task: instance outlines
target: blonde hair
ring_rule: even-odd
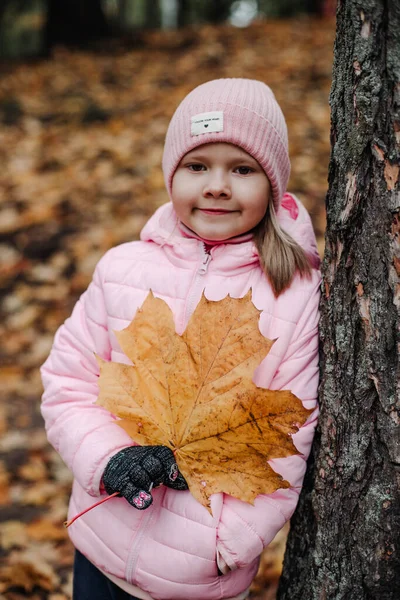
[[[302,277],[310,278],[312,269],[309,258],[306,253],[298,243],[287,233],[282,229],[278,221],[274,207],[272,202],[270,202],[265,215],[259,224],[255,227],[253,240],[258,252],[261,266],[269,280],[273,290],[275,297],[277,297],[289,287],[297,271]]]

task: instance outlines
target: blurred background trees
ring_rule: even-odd
[[[228,22],[239,27],[247,26],[256,19],[269,18],[282,18],[301,14],[334,15],[336,0],[81,0],[0,0],[0,58],[19,58],[50,55],[54,46],[81,47],[109,37],[134,36],[135,32],[145,29],[166,29],[208,23],[219,23]]]

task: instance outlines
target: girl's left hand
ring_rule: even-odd
[[[153,499],[151,493],[152,488],[162,484],[176,490],[187,490],[188,486],[184,477],[179,471],[172,451],[167,446],[132,446],[122,450],[110,459],[103,474],[103,484],[108,494],[119,492],[131,505],[140,510],[148,508],[152,503]]]

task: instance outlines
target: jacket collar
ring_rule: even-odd
[[[252,232],[247,233],[231,238],[227,241],[217,241],[205,239],[202,238],[192,230],[186,226],[180,221],[178,221],[178,226],[180,230],[184,237],[193,238],[199,240],[204,243],[207,247],[211,248],[215,246],[221,245],[234,244],[238,244],[252,240]]]
[[[242,242],[229,243],[229,253],[225,252],[228,242],[208,247],[205,240],[203,240],[190,230],[182,227],[173,208],[172,203],[168,202],[157,210],[144,227],[140,236],[141,240],[154,242],[163,248],[168,257],[173,263],[184,267],[188,263],[204,260],[204,255],[206,250],[210,252],[215,266],[218,270],[227,271],[237,270],[250,264],[258,262],[258,254],[251,237]]]

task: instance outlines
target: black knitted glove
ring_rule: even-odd
[[[108,494],[119,492],[131,505],[140,510],[148,508],[153,500],[151,493],[152,488],[162,484],[177,490],[188,490],[187,482],[179,471],[172,451],[167,446],[133,446],[123,449],[110,459],[103,474],[103,484]]]

